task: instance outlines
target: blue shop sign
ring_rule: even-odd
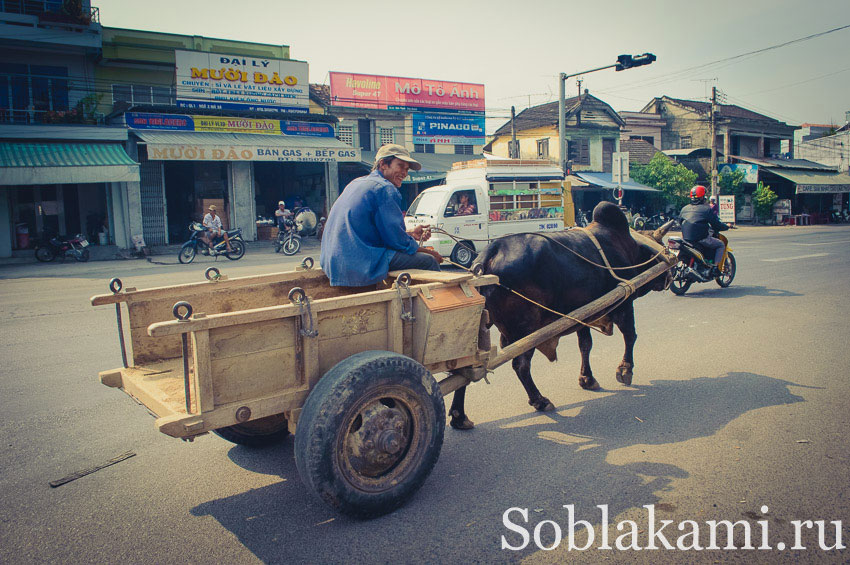
[[[424,114],[414,113],[412,117],[413,121],[413,129],[414,143],[435,143],[427,140],[441,140],[436,142],[462,144],[483,144],[485,140],[485,116],[479,116],[448,114]]]
[[[190,116],[177,114],[144,113],[130,112],[125,112],[125,118],[128,128],[140,130],[145,129],[167,130],[180,131],[194,131],[194,121]]]

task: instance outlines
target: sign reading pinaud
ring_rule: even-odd
[[[177,106],[186,108],[224,110],[235,109],[258,111],[284,111],[304,113],[309,112],[309,95],[308,66],[306,62],[180,50],[175,50]]]
[[[484,113],[484,84],[465,83],[437,80],[334,72],[330,72],[330,104],[334,106],[396,110],[413,110],[426,111],[430,110],[479,113]]]
[[[412,117],[413,125],[413,143],[420,144],[447,144],[470,145],[485,145],[485,117],[474,115],[450,114],[430,114],[414,113]]]

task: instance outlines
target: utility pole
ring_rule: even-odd
[[[577,85],[577,89],[578,95],[580,98],[581,94],[581,88],[583,81],[584,80],[578,79],[577,79],[576,83]]]
[[[656,56],[651,53],[643,53],[645,54],[635,56],[629,55],[619,55],[616,63],[576,73],[569,74],[563,73],[559,73],[559,114],[558,118],[559,132],[559,162],[561,170],[566,172],[567,164],[567,149],[565,123],[565,79],[586,74],[597,71],[614,67],[616,71],[620,71],[634,67],[646,65],[650,64],[656,60]],[[581,96],[580,90],[578,95]]]
[[[718,196],[717,161],[716,138],[716,87],[712,87],[712,92],[710,110],[710,129],[711,151],[711,196]]]
[[[515,106],[511,106],[511,146],[510,157],[514,159],[519,159],[519,151],[517,145],[516,131],[515,116]]]

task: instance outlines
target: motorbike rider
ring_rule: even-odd
[[[290,228],[289,223],[285,220],[291,220],[294,214],[288,209],[287,209],[284,201],[279,201],[278,205],[278,209],[275,210],[275,214],[278,227],[280,231],[288,231]]]
[[[719,217],[719,209],[716,196],[712,195],[709,199],[709,203],[711,211],[717,216]]]
[[[209,211],[205,216],[203,220],[203,225],[206,229],[202,238],[212,250],[213,246],[213,240],[218,237],[223,237],[228,252],[232,251],[228,235],[222,228],[221,218],[216,213],[217,208],[214,204],[209,206]]]
[[[706,188],[701,185],[695,185],[690,192],[691,203],[682,208],[678,220],[682,227],[682,238],[690,242],[697,243],[707,248],[714,250],[714,265],[711,269],[710,276],[715,277],[720,276],[720,263],[725,252],[725,245],[719,239],[709,236],[709,226],[717,232],[728,230],[730,226],[720,221],[717,215],[713,213],[710,207],[706,202]]]

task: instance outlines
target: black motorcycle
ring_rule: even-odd
[[[185,264],[191,263],[199,252],[205,255],[216,257],[222,255],[231,260],[238,260],[245,254],[245,244],[242,238],[242,229],[238,228],[226,231],[230,241],[231,250],[227,251],[225,240],[215,241],[212,247],[208,246],[201,236],[205,233],[205,227],[199,222],[192,222],[189,226],[190,238],[181,248],[178,257],[179,262]]]
[[[320,228],[323,229],[323,220],[317,220],[316,214],[308,207],[296,208],[290,219],[289,217],[284,219],[278,233],[278,238],[275,244],[275,252],[282,252],[288,256],[294,255],[300,250],[301,242],[301,238],[305,236],[319,235]]]
[[[83,262],[88,261],[90,257],[89,244],[85,236],[78,234],[72,238],[68,236],[64,237],[56,236],[48,238],[47,243],[39,244],[35,247],[35,256],[38,261],[43,262],[48,262],[53,261],[57,256],[63,259],[66,257],[73,257],[76,261]]]
[[[707,257],[713,256],[714,251],[703,247],[698,243],[691,242],[675,236],[668,239],[668,246],[678,258],[678,262],[672,270],[673,280],[669,289],[678,296],[684,295],[693,283],[704,283],[713,280],[722,288],[728,287],[732,282],[736,273],[736,263],[735,258],[728,244],[728,239],[721,233],[714,236],[725,244],[725,252],[721,262],[720,273],[717,277],[711,275],[712,264],[707,261]]]

